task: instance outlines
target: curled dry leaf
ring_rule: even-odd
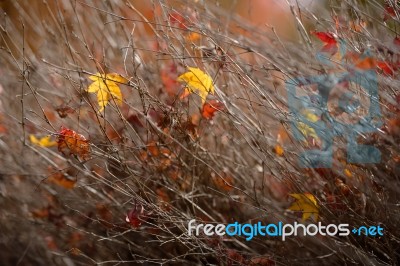
[[[79,134],[72,130],[64,127],[61,127],[61,129],[59,133],[57,142],[58,146],[58,150],[64,154],[68,151],[68,156],[72,154],[77,156],[84,160],[88,158],[90,150],[89,142],[83,135]]]
[[[126,222],[131,224],[134,228],[137,228],[142,224],[143,220],[144,212],[144,208],[143,206],[139,204],[135,204],[133,208],[129,211],[126,217]]]
[[[225,173],[221,173],[223,174],[220,176],[215,175],[217,174],[212,173],[212,179],[215,186],[224,191],[231,191],[233,188],[234,180],[232,176]]]

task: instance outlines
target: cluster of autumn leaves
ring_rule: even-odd
[[[88,93],[97,93],[97,101],[100,108],[99,112],[103,111],[110,101],[114,100],[117,105],[122,105],[122,94],[118,84],[127,84],[128,80],[116,73],[104,74],[97,73],[97,74],[89,77],[93,82],[87,89]],[[213,79],[207,74],[198,68],[192,67],[188,67],[189,71],[179,76],[177,80],[186,84],[184,91],[180,96],[180,100],[194,93],[200,97],[203,105],[204,105],[208,94],[214,94],[214,88]],[[205,107],[209,109],[209,106]]]
[[[222,109],[222,104],[215,100],[205,101],[209,93],[214,94],[214,87],[212,78],[201,70],[199,68],[189,67],[189,71],[179,76],[177,80],[186,84],[184,91],[179,98],[182,99],[193,93],[201,97],[202,106],[202,114],[204,118],[210,119],[214,116],[215,112]],[[88,77],[93,81],[86,90],[90,93],[95,93],[97,97],[97,101],[99,108],[99,112],[104,111],[106,106],[113,102],[118,105],[122,105],[123,97],[119,84],[128,84],[128,80],[120,75],[115,73],[103,74],[98,73]],[[39,139],[34,135],[30,135],[30,141],[34,144],[43,147],[47,147],[58,146],[59,151],[65,154],[74,155],[79,157],[84,160],[88,158],[90,150],[90,145],[83,135],[79,134],[72,130],[62,127],[57,136],[57,141],[52,140],[50,136],[46,136]]]
[[[185,84],[184,90],[178,98],[183,99],[191,94],[195,94],[199,96],[202,104],[201,114],[205,119],[210,119],[214,116],[215,112],[222,109],[223,105],[218,100],[211,100],[207,101],[208,94],[214,94],[215,90],[213,80],[209,75],[198,68],[193,67],[189,67],[187,72],[178,77],[177,81]],[[88,160],[90,156],[90,143],[84,136],[68,128],[62,127],[58,134],[55,142],[51,136],[46,136],[39,139],[34,135],[30,135],[30,140],[32,144],[43,147],[50,147],[57,146],[59,151],[65,155],[73,155],[82,160]],[[92,82],[87,89],[88,92],[96,94],[99,108],[99,112],[103,112],[111,102],[121,106],[123,99],[123,95],[120,88],[120,84],[127,84],[129,81],[117,73],[103,74],[98,73],[89,77]],[[313,216],[316,221],[318,218],[318,205],[315,197],[309,193],[303,194],[289,194],[296,200],[288,210],[301,211],[305,220]],[[68,189],[73,188],[77,180],[71,180],[65,177],[63,173],[55,172],[49,177],[49,181]],[[223,182],[220,178],[213,178],[215,184],[223,189],[228,191],[232,189],[232,180],[230,176],[226,176]],[[130,214],[127,219],[133,226],[137,226],[137,219],[132,218],[136,215]],[[149,148],[152,152],[152,155],[161,153],[157,151],[150,144]]]

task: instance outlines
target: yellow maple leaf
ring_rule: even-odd
[[[316,222],[318,219],[319,211],[319,207],[316,198],[310,193],[306,193],[302,194],[288,194],[292,197],[297,200],[287,209],[294,211],[302,211],[303,213],[302,218],[303,222],[312,216]]]
[[[32,144],[34,144],[43,147],[49,147],[56,146],[57,144],[57,142],[50,139],[52,137],[48,136],[42,137],[41,139],[35,138],[37,137],[31,134],[29,137]]]
[[[202,104],[204,104],[207,96],[209,93],[214,94],[214,90],[213,81],[211,77],[198,68],[188,67],[189,71],[179,76],[177,79],[180,82],[186,82],[186,87],[184,92],[181,96],[182,99],[187,96],[191,93],[195,93],[199,95],[202,100]]]
[[[297,128],[303,135],[303,136],[307,137],[309,136],[315,139],[319,139],[319,138],[314,128],[313,128],[305,123],[301,122],[298,122],[297,124]],[[311,110],[306,109],[301,112],[304,117],[309,121],[314,123],[318,121],[319,119],[319,117],[315,114],[310,111]]]
[[[122,105],[122,94],[120,89],[117,83],[121,83],[125,84],[129,81],[120,75],[115,73],[104,74],[96,73],[98,74],[88,77],[94,82],[88,87],[87,91],[90,93],[97,93],[97,100],[100,108],[99,112],[103,111],[105,107],[113,97],[118,105]]]

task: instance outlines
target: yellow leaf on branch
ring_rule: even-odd
[[[96,73],[98,74],[88,77],[94,82],[88,87],[87,91],[90,93],[97,93],[97,100],[100,108],[99,112],[103,111],[105,106],[108,104],[111,99],[114,99],[117,104],[120,105],[122,104],[122,94],[120,89],[117,83],[125,84],[129,81],[120,75],[115,73],[104,74]]]
[[[296,200],[288,209],[294,211],[299,211],[303,212],[302,218],[303,222],[312,216],[316,222],[318,219],[319,211],[319,207],[316,198],[310,193],[305,193],[301,194],[288,194]]]
[[[51,136],[47,136],[40,138],[42,139],[35,138],[37,137],[31,134],[29,137],[31,143],[41,147],[49,147],[56,146],[58,142],[51,140]]]
[[[314,128],[313,128],[305,123],[301,122],[298,122],[297,125],[298,130],[307,138],[307,137],[311,137],[315,139],[319,139],[319,138]],[[307,120],[313,123],[317,122],[319,119],[319,117],[315,114],[310,111],[311,110],[305,109],[301,112],[301,113]]]
[[[179,76],[177,80],[180,82],[186,82],[186,87],[184,92],[181,96],[180,99],[187,97],[190,93],[195,93],[200,96],[202,100],[202,104],[204,104],[209,93],[214,94],[214,90],[213,81],[211,77],[198,68],[188,67],[189,71]]]

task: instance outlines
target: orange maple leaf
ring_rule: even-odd
[[[64,127],[61,127],[61,131],[59,133],[57,142],[58,146],[58,150],[64,154],[65,154],[65,151],[69,151],[69,155],[73,154],[79,157],[84,160],[88,158],[90,150],[90,147],[89,142],[83,135],[79,134],[72,130],[68,129]]]
[[[211,119],[214,117],[215,113],[216,112],[222,110],[222,109],[224,105],[220,102],[216,100],[212,100],[210,101],[205,103],[202,108],[201,113],[203,117],[207,119]]]

